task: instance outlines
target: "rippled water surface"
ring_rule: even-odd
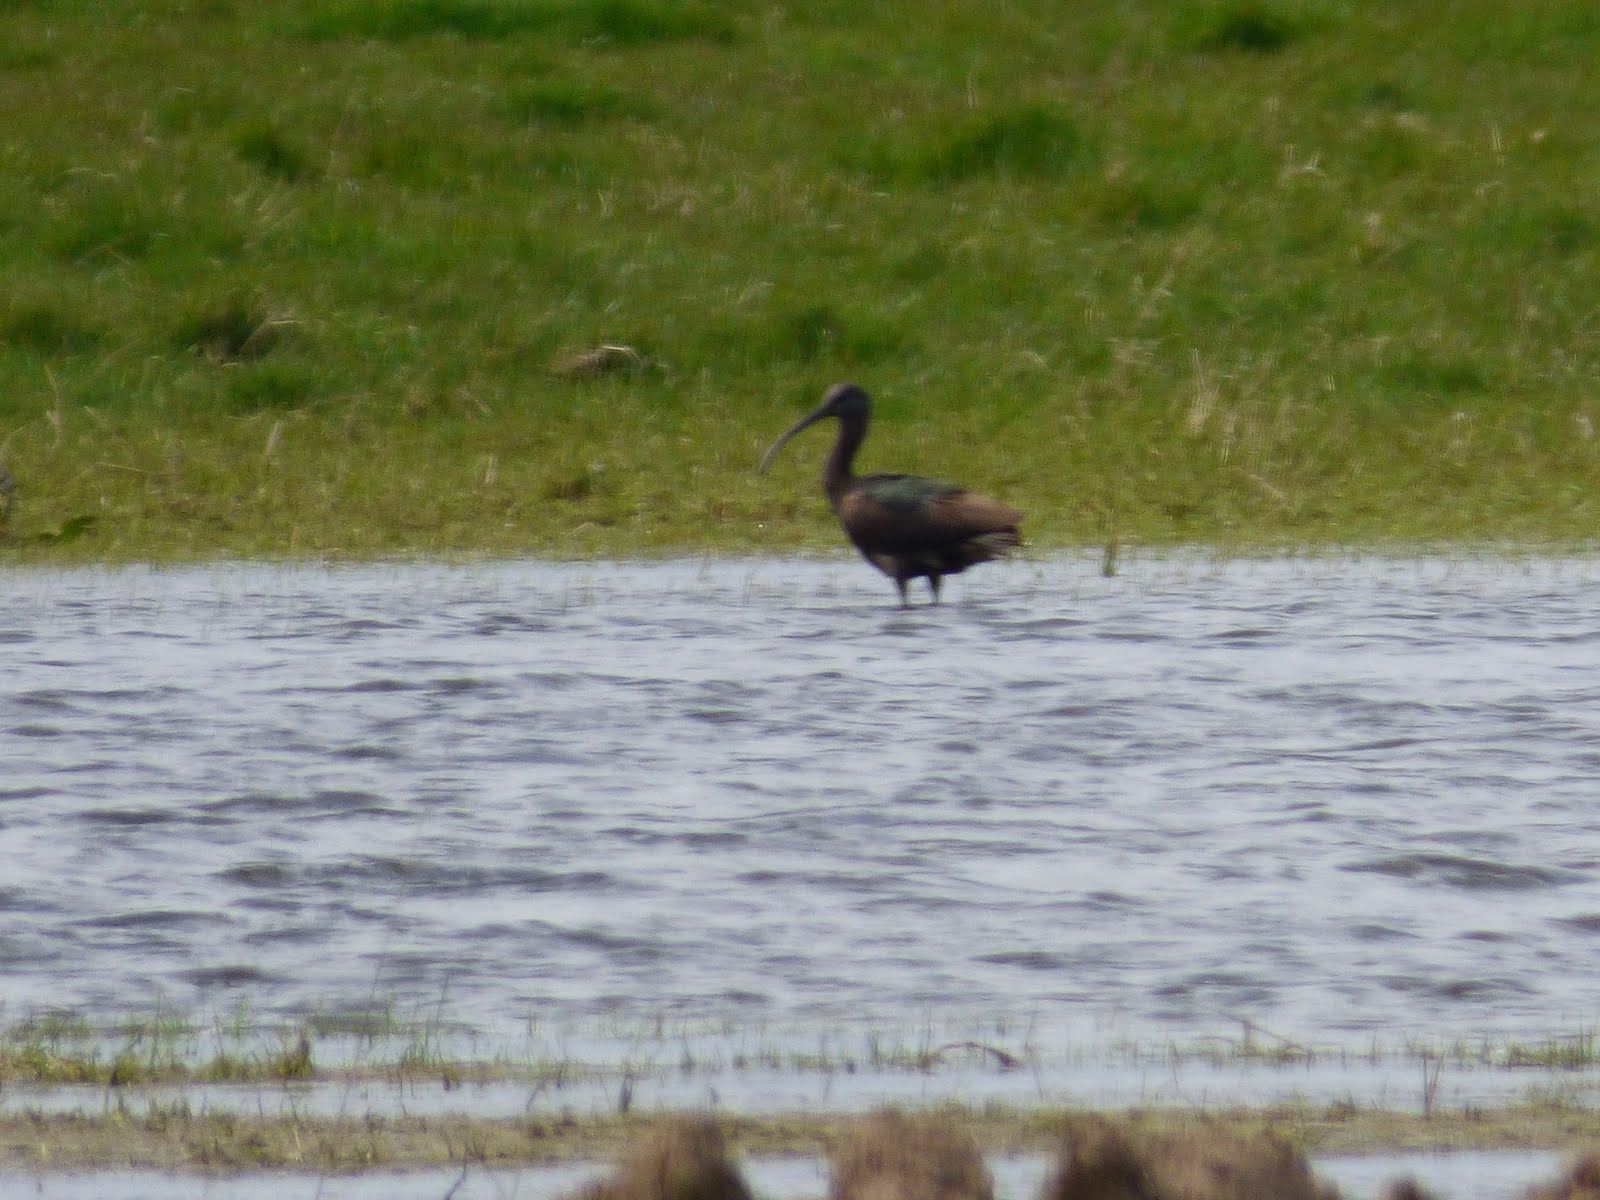
[[[160,1003],[186,1011],[298,1015],[386,1004],[492,1031],[535,1020],[662,1016],[749,1023],[1020,1019],[1082,1039],[1207,1034],[1247,1019],[1306,1041],[1358,1044],[1369,1035],[1542,1037],[1594,1025],[1600,978],[1600,565],[1588,562],[1135,562],[1113,580],[1077,559],[973,572],[943,607],[897,611],[890,588],[859,563],[282,567],[7,573],[0,577],[0,969],[7,1015],[57,1007],[114,1015]]]

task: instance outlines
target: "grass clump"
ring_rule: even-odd
[[[1048,105],[1032,104],[950,121],[941,117],[919,136],[893,138],[876,153],[872,166],[887,178],[946,184],[981,178],[999,181],[1018,179],[1044,180],[1064,176],[1086,165],[1090,157],[1086,139],[1078,124],[1067,114]]]
[[[241,160],[258,168],[266,175],[292,184],[313,175],[313,168],[307,148],[286,135],[273,123],[263,122],[242,127],[233,135],[233,148]]]
[[[777,342],[796,360],[803,363],[832,361],[844,366],[868,366],[911,349],[911,335],[887,322],[859,314],[844,315],[828,305],[816,305],[780,315]]]
[[[922,172],[931,179],[960,180],[986,174],[1001,177],[1027,176],[1045,178],[1058,176],[1078,167],[1086,157],[1085,139],[1076,122],[1068,116],[1049,107],[1032,105],[981,118],[921,161]]]
[[[47,358],[62,358],[94,351],[105,340],[103,331],[90,325],[64,302],[25,301],[0,314],[0,343]]]
[[[646,99],[622,90],[573,81],[550,81],[517,86],[501,99],[497,109],[508,119],[520,122],[543,122],[555,125],[579,125],[590,122],[618,119],[648,119],[658,112],[657,106]]]
[[[212,1058],[193,1069],[192,1078],[202,1083],[280,1082],[309,1081],[316,1076],[309,1033],[303,1030],[292,1040],[286,1039],[279,1049],[262,1054],[242,1053],[227,1049],[219,1050]]]
[[[1252,4],[1225,7],[1214,15],[1199,41],[1200,48],[1210,51],[1238,51],[1263,54],[1274,53],[1283,49],[1298,38],[1306,29],[1304,22],[1281,10]]]
[[[98,1028],[71,1014],[49,1014],[24,1020],[0,1032],[0,1086],[88,1084],[119,1088],[193,1083],[306,1081],[316,1078],[311,1027],[264,1037],[262,1032],[242,1023],[219,1037],[215,1050],[208,1055],[198,1045],[196,1028],[173,1014],[128,1019],[108,1028]]]
[[[312,39],[365,38],[395,41],[444,35],[491,41],[553,32],[571,39],[596,39],[632,45],[701,37],[723,40],[733,37],[734,25],[714,10],[693,3],[675,4],[660,0],[385,0],[379,3],[348,3],[318,6],[303,28]]]
[[[1153,180],[1124,181],[1119,180],[1109,183],[1096,202],[1095,212],[1107,225],[1154,232],[1173,229],[1197,215],[1201,211],[1202,199],[1198,191]]]
[[[1559,1038],[1552,1038],[1536,1044],[1516,1044],[1506,1048],[1503,1059],[1506,1066],[1533,1068],[1547,1070],[1591,1070],[1600,1065],[1600,1041],[1594,1031],[1585,1031],[1578,1034]]]
[[[468,38],[503,38],[516,33],[543,29],[550,23],[549,5],[536,3],[496,3],[491,0],[391,0],[385,3],[324,5],[306,24],[306,33],[313,38],[373,38],[396,40],[445,33]]]
[[[278,346],[295,323],[292,319],[274,315],[253,298],[233,296],[219,303],[203,307],[181,318],[174,331],[172,341],[175,348],[191,351],[213,361],[223,363],[240,363],[261,358]]]

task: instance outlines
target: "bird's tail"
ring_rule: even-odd
[[[1023,544],[1019,533],[1014,529],[1006,529],[984,534],[969,539],[966,544],[972,554],[971,562],[989,561],[1001,557]]]

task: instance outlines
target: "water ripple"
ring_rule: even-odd
[[[13,572],[0,598],[0,726],[8,754],[0,788],[1,962],[14,1004],[89,1008],[246,1002],[259,1013],[358,1010],[372,999],[489,1027],[522,1019],[640,1012],[915,1020],[931,1009],[985,1015],[1008,1009],[1100,1030],[1208,1033],[1245,1015],[1308,1040],[1368,1029],[1540,1036],[1600,1000],[1587,966],[1600,925],[1600,815],[1592,802],[1600,724],[1600,620],[1589,615],[1599,565],[1582,562],[1134,563],[1116,580],[1073,560],[988,571],[942,608],[899,612],[860,564],[696,563]]]

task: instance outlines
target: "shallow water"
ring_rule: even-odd
[[[320,1177],[277,1172],[230,1177],[222,1180],[154,1172],[108,1172],[0,1177],[0,1200],[145,1200],[203,1200],[224,1196],[231,1200],[359,1200],[435,1200],[448,1194],[455,1200],[557,1200],[606,1172],[602,1166],[576,1166],[517,1171],[478,1169]],[[1408,1176],[1447,1200],[1510,1200],[1532,1184],[1552,1180],[1562,1166],[1559,1156],[1543,1153],[1459,1152],[1446,1154],[1412,1154],[1316,1160],[1313,1165],[1317,1175],[1337,1185],[1347,1200],[1376,1200],[1393,1180]],[[810,1200],[827,1194],[827,1164],[813,1158],[756,1160],[740,1164],[755,1194],[767,1200]],[[1048,1173],[1049,1162],[1038,1156],[995,1157],[989,1161],[998,1200],[1033,1200]]]
[[[1534,1040],[1593,1027],[1600,991],[1600,645],[1599,564],[1587,561],[1134,562],[1112,580],[1074,559],[973,572],[943,607],[899,612],[886,585],[859,563],[282,567],[4,573],[0,583],[0,968],[7,1019],[54,1007],[110,1016],[161,1005],[188,1013],[283,1017],[389,1007],[501,1038],[556,1039],[566,1027],[640,1029],[653,1016],[681,1022],[667,1042],[734,1035],[753,1054],[770,1028],[903,1030],[911,1043],[961,1035],[1038,1054],[1238,1032],[1246,1020],[1311,1045],[1487,1037]]]

